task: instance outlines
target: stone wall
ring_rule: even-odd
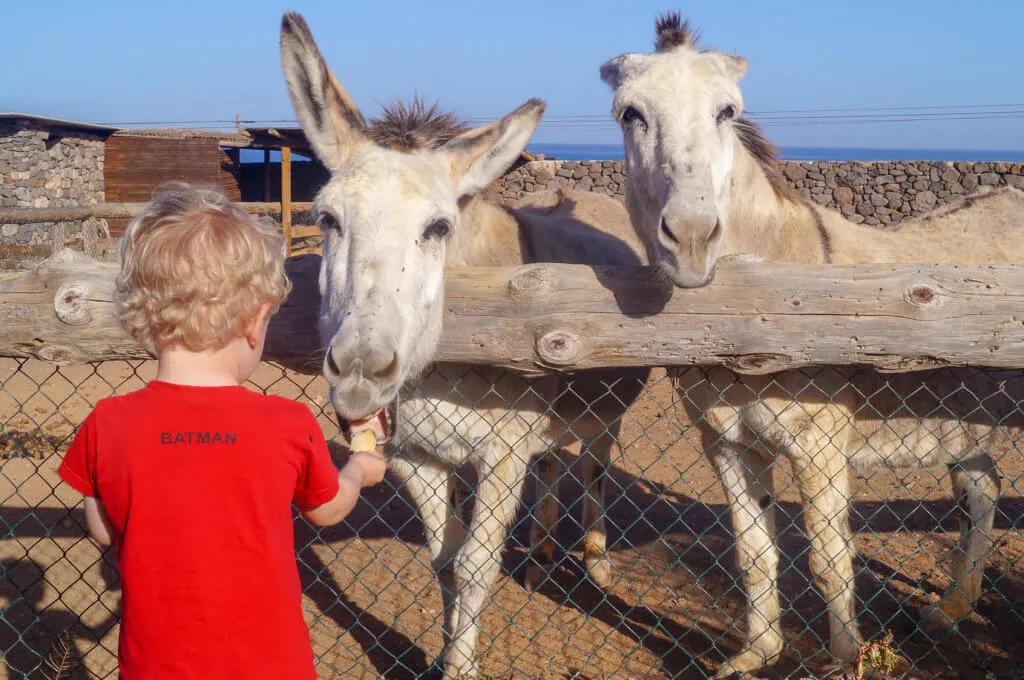
[[[30,120],[0,119],[0,208],[67,207],[98,203],[104,201],[104,143],[106,135],[78,129],[51,128]],[[103,220],[22,224],[5,224],[0,218],[0,260],[36,254],[43,256],[68,243],[87,245],[108,234],[106,224]]]
[[[788,185],[797,194],[824,206],[841,211],[852,222],[881,225],[898,222],[908,216],[918,216],[974,190],[981,185],[1003,186],[1008,184],[1024,189],[1024,164],[999,162],[961,162],[899,161],[889,162],[785,161],[780,164]],[[529,192],[562,186],[601,192],[616,196],[624,196],[625,172],[624,161],[577,161],[533,160],[516,167],[489,189],[490,193],[504,201],[517,200]]]

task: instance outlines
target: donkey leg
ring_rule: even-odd
[[[605,520],[605,501],[607,497],[606,488],[612,449],[617,438],[619,427],[617,422],[614,427],[601,435],[588,445],[582,447],[584,483],[585,487],[583,515],[584,533],[583,547],[584,563],[587,572],[593,583],[603,590],[611,587],[613,568],[607,553],[607,536]]]
[[[515,449],[505,450],[493,458],[498,462],[491,464],[483,463],[480,467],[476,499],[468,536],[455,557],[454,564],[456,587],[456,627],[452,644],[444,660],[444,678],[477,677],[475,652],[479,618],[499,569],[509,523],[512,519],[520,501],[522,487],[531,452]]]
[[[538,459],[538,475],[540,482],[536,507],[531,515],[532,519],[530,538],[531,551],[525,574],[525,587],[529,590],[535,590],[553,568],[559,511],[558,500],[558,483],[560,479],[566,452],[560,449],[554,452],[547,452]]]
[[[456,515],[452,498],[456,486],[451,471],[424,456],[417,456],[412,460],[396,457],[391,460],[390,467],[401,481],[415,504],[424,526],[425,537],[432,568],[437,576],[442,596],[443,616],[442,634],[444,650],[449,647],[457,623],[454,602],[456,592],[452,558],[465,539],[465,527]]]
[[[747,599],[746,618],[746,637],[744,648],[719,668],[716,678],[751,672],[774,662],[782,651],[783,643],[779,622],[780,610],[777,578],[779,555],[775,541],[774,509],[772,505],[769,463],[755,454],[740,454],[730,443],[720,442],[710,448],[710,456],[724,487],[729,504],[737,554],[737,561]]]
[[[950,466],[950,471],[954,493],[960,507],[961,517],[961,536],[954,548],[951,582],[938,603],[923,609],[924,623],[928,628],[944,628],[955,624],[972,611],[974,604],[981,596],[984,562],[994,546],[992,535],[996,505],[1001,485],[994,463],[986,453]]]
[[[796,481],[803,502],[805,529],[811,544],[809,560],[812,575],[828,606],[830,630],[830,647],[833,655],[842,662],[850,662],[856,659],[862,640],[855,617],[855,597],[853,564],[855,552],[849,521],[850,492],[847,461],[843,451],[833,444],[830,436],[812,426],[813,433],[805,433],[789,451]]]

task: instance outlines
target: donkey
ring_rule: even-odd
[[[591,578],[606,585],[612,572],[604,548],[601,505],[605,472],[620,426],[621,416],[643,389],[648,370],[587,371],[576,375],[529,379],[494,368],[433,363],[442,325],[444,266],[505,266],[531,262],[642,265],[642,252],[623,206],[613,199],[592,194],[538,197],[537,206],[503,207],[479,195],[518,158],[542,116],[546,104],[534,99],[492,124],[468,130],[433,108],[399,105],[385,110],[383,119],[367,125],[357,106],[326,65],[302,16],[284,14],[280,40],[282,65],[292,102],[312,149],[332,174],[314,200],[314,212],[324,233],[319,326],[325,353],[322,372],[330,384],[330,399],[341,421],[361,419],[386,406],[385,416],[375,417],[375,426],[399,443],[389,448],[389,466],[405,486],[424,523],[428,551],[440,583],[444,605],[442,664],[445,678],[475,677],[477,622],[498,572],[508,524],[513,518],[532,456],[548,461],[545,483],[551,485],[558,468],[543,454],[579,441],[587,467],[586,525],[585,558]],[[545,509],[532,531],[535,559],[547,563],[552,547],[553,493],[544,494]],[[466,465],[476,469],[473,515],[466,528],[455,498],[457,471]]]
[[[869,471],[878,466],[949,465],[953,489],[965,512],[950,585],[936,605],[924,611],[927,625],[949,625],[969,613],[980,594],[983,562],[992,547],[991,531],[1000,483],[994,464],[983,445],[997,425],[1020,426],[1021,379],[1016,374],[1003,386],[996,374],[963,369],[884,377],[872,371],[843,368],[793,370],[772,376],[742,377],[720,368],[677,371],[677,387],[727,494],[747,601],[745,647],[721,667],[720,676],[752,671],[775,662],[783,647],[777,579],[779,561],[771,502],[771,466],[778,457],[790,460],[805,508],[804,519],[811,543],[810,568],[828,606],[832,651],[841,661],[853,660],[862,641],[854,616],[853,548],[848,516],[850,497],[848,463]],[[757,258],[802,263],[929,262],[1019,263],[1024,260],[1024,193],[1011,187],[973,195],[891,230],[855,225],[838,213],[791,195],[777,167],[775,151],[754,123],[740,115],[744,104],[738,83],[748,70],[745,58],[697,47],[694,29],[675,12],[658,18],[654,54],[623,54],[602,64],[599,75],[614,93],[613,114],[621,125],[627,157],[626,207],[651,263],[678,287],[698,287],[712,280],[718,258],[748,253]]]

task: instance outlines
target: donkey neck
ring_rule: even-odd
[[[752,253],[767,259],[789,262],[810,263],[824,263],[830,260],[830,239],[827,224],[833,221],[833,216],[824,214],[817,206],[801,201],[774,186],[766,173],[779,171],[773,168],[769,171],[759,163],[745,146],[737,141],[731,178],[730,199],[724,253]]]
[[[445,266],[511,266],[523,263],[521,236],[518,222],[508,209],[479,194],[465,200],[460,210],[459,226],[447,250]]]

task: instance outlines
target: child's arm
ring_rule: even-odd
[[[85,496],[84,500],[87,525],[91,537],[103,546],[112,546],[114,531],[108,515],[102,504],[98,499],[91,496]]]
[[[343,467],[338,476],[339,488],[334,498],[327,502],[303,513],[304,517],[314,526],[331,526],[339,523],[352,511],[359,497],[361,489],[379,483],[383,479],[387,464],[383,457],[373,452],[353,452],[347,464]]]

